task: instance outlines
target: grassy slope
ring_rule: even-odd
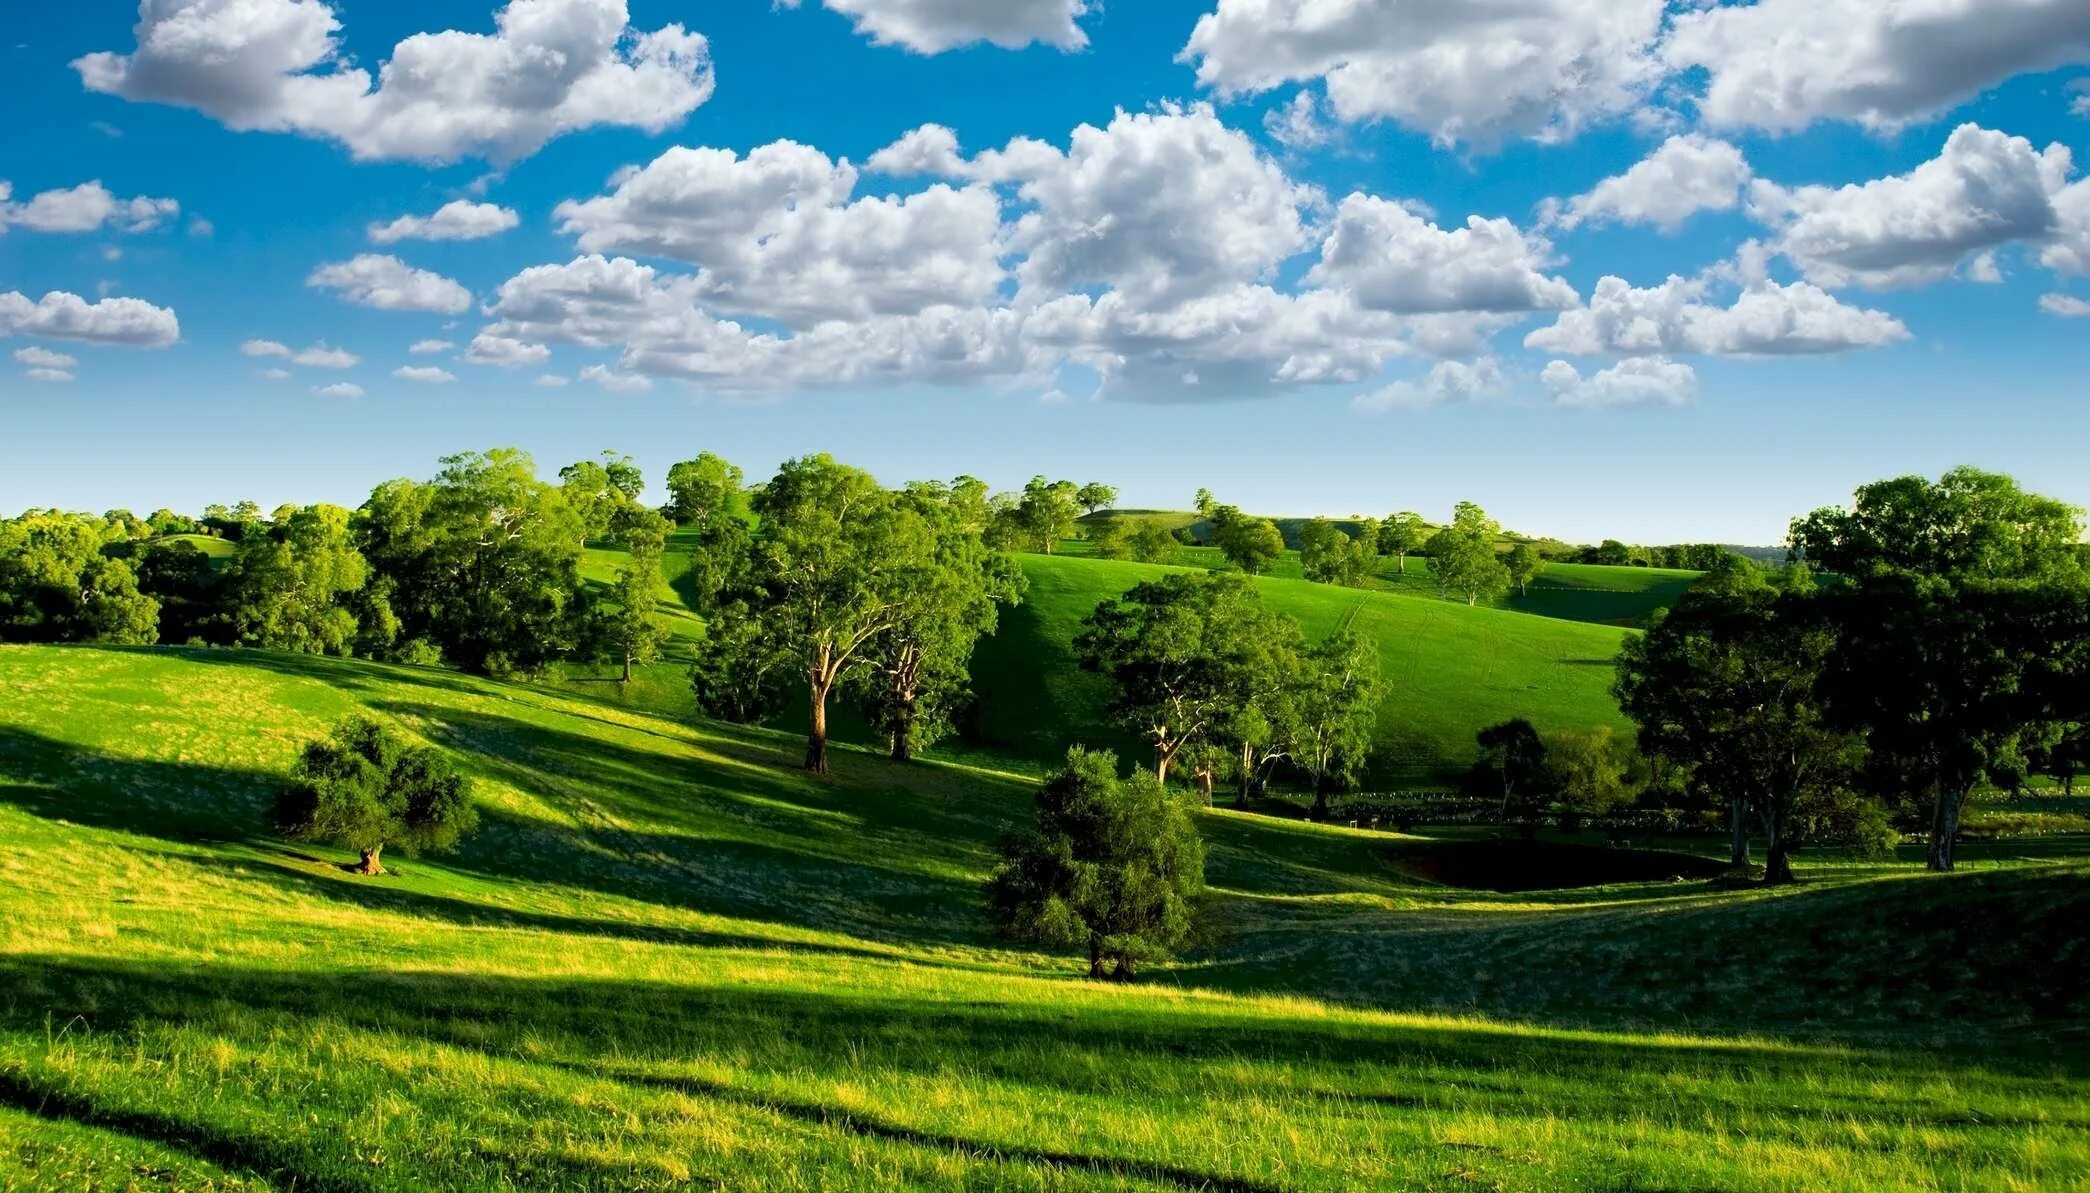
[[[1380,788],[1443,782],[1470,763],[1477,729],[1510,717],[1524,715],[1546,730],[1623,724],[1608,691],[1622,630],[1268,577],[1258,583],[1269,604],[1299,620],[1310,636],[1322,636],[1353,615],[1355,629],[1380,644],[1382,677],[1388,684],[1369,784]],[[1071,644],[1080,622],[1097,604],[1166,569],[1072,558],[1025,556],[1030,591],[1023,606],[1006,614],[1001,632],[981,646],[973,671],[982,706],[982,729],[988,740],[1022,757],[1050,761],[1071,741],[1113,746],[1130,757],[1144,756],[1141,744],[1100,728],[1107,686],[1074,666]]]
[[[1385,863],[1386,837],[1208,812],[1214,932],[1185,964],[1134,990],[1073,981],[1068,960],[1008,950],[983,933],[975,895],[998,833],[1026,816],[1028,785],[990,772],[843,755],[832,783],[786,770],[794,743],[425,670],[237,652],[0,648],[0,1187],[64,1189],[134,1184],[353,1190],[449,1187],[1115,1189],[2064,1187],[2090,1166],[2082,1037],[2049,1033],[2090,1011],[2080,927],[2090,869],[1994,863],[1942,880],[1817,865],[1815,886],[1772,898],[1660,883],[1550,897],[1467,895],[1402,881]],[[344,876],[333,851],[284,847],[255,832],[270,792],[300,742],[352,709],[372,710],[451,750],[479,781],[486,826],[458,855],[371,881]],[[1978,939],[1974,959],[1925,963],[1925,948]]]

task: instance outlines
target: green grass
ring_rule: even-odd
[[[1357,631],[1378,644],[1386,697],[1381,705],[1368,786],[1385,789],[1446,783],[1471,763],[1477,730],[1510,717],[1526,716],[1543,730],[1585,730],[1598,725],[1625,726],[1608,689],[1624,630],[1292,580],[1262,578],[1256,583],[1270,606],[1298,619],[1310,636],[1323,636],[1349,618]],[[1067,557],[1024,556],[1030,587],[1023,606],[1005,613],[1001,630],[978,649],[973,682],[981,701],[981,728],[989,744],[1022,758],[1050,762],[1072,741],[1115,748],[1128,757],[1145,757],[1145,746],[1107,727],[1102,709],[1109,693],[1104,679],[1078,670],[1071,649],[1079,624],[1097,604],[1166,569]]]
[[[1200,817],[1211,854],[1209,932],[1182,963],[1131,989],[1081,982],[1071,959],[1009,948],[986,934],[977,903],[997,835],[1026,818],[1031,784],[989,769],[893,763],[844,751],[831,782],[790,771],[791,738],[648,716],[579,694],[504,686],[432,670],[232,651],[0,647],[0,1188],[26,1188],[1340,1189],[1679,1189],[2070,1188],[2090,1166],[2084,1035],[2090,867],[1984,845],[1958,877],[1808,857],[1805,886],[1773,896],[1664,882],[1515,897],[1449,890],[1404,879],[1390,861],[1401,839],[1215,811]],[[351,711],[372,712],[451,752],[477,782],[485,825],[455,857],[398,860],[390,878],[351,878],[338,851],[287,846],[259,833],[259,815],[299,745]],[[2036,855],[2079,857],[2085,842],[2041,839]]]

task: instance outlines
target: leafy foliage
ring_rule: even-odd
[[[1035,829],[1003,841],[1002,862],[987,885],[990,910],[999,929],[1011,939],[1052,946],[1087,946],[1090,977],[1132,980],[1139,964],[1165,959],[1191,938],[1197,900],[1203,889],[1204,849],[1188,806],[1145,770],[1120,779],[1115,755],[1073,748],[1064,766],[1038,793]]]
[[[98,518],[52,511],[34,511],[0,524],[0,642],[100,642],[116,644],[150,644],[157,637],[159,602],[139,591],[136,576],[129,564],[105,549],[123,532]]]
[[[338,725],[328,739],[307,745],[293,771],[293,783],[280,792],[271,815],[276,830],[294,839],[329,842],[358,850],[362,856],[360,873],[381,874],[381,851],[389,845],[410,853],[447,851],[477,826],[469,784],[436,750],[412,745],[379,722],[356,716]]]

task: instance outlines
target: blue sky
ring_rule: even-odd
[[[1759,0],[1750,4],[1457,0],[800,0],[429,0],[116,0],[95,5],[11,5],[0,27],[0,292],[0,510],[359,499],[381,478],[429,473],[438,454],[512,443],[550,469],[612,447],[653,473],[705,449],[759,474],[788,456],[826,450],[894,481],[969,472],[1010,488],[1037,472],[1114,482],[1129,505],[1182,507],[1196,487],[1268,513],[1437,512],[1474,498],[1514,528],[1575,539],[1777,541],[1788,518],[1881,476],[1976,463],[2090,505],[2090,182],[2090,4],[2082,0]]]

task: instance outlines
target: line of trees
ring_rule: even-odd
[[[1929,869],[1954,869],[1962,812],[1977,785],[2021,786],[2024,774],[2043,767],[2071,776],[2081,763],[2090,711],[2090,570],[2081,511],[2023,490],[2009,477],[1962,468],[1936,481],[1909,476],[1864,487],[1849,507],[1822,509],[1793,523],[1791,568],[1767,575],[1753,566],[1727,566],[1624,648],[1616,692],[1638,727],[1642,750],[1675,766],[1691,789],[1730,808],[1736,861],[1746,861],[1750,836],[1765,838],[1768,882],[1789,881],[1791,848],[1814,826],[1887,813],[1924,826]]]

